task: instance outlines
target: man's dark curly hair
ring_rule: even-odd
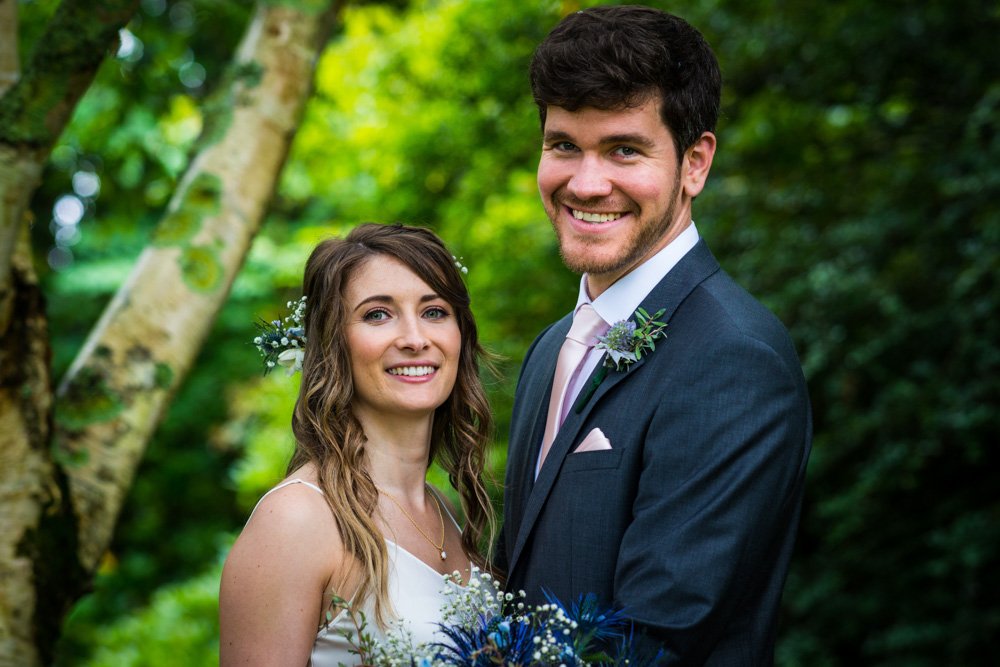
[[[713,132],[719,113],[721,93],[721,75],[716,57],[700,33],[683,19],[653,8],[629,5],[597,7],[576,12],[565,17],[536,49],[530,69],[532,91],[544,127],[547,107],[551,105],[574,111],[587,107],[605,110],[616,110],[640,105],[654,97],[659,96],[662,120],[673,135],[679,158],[706,131]]]

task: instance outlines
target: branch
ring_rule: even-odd
[[[18,23],[17,0],[0,0],[0,98],[13,85],[17,82],[20,75],[20,68],[18,52]]]
[[[18,33],[17,0],[0,0],[0,99],[16,83],[20,76],[20,65],[18,51]],[[9,270],[3,271],[3,260],[0,260],[0,338],[7,332],[12,314],[14,294],[14,282]],[[0,257],[13,257],[19,225],[4,226],[0,222]],[[4,152],[0,149],[0,158],[5,157]],[[4,198],[0,198],[0,202],[4,202]]]
[[[0,99],[0,239],[0,305],[9,299],[11,257],[28,202],[38,184],[43,166],[53,146],[68,122],[79,100],[90,85],[100,64],[109,50],[117,42],[119,29],[126,24],[137,8],[140,0],[63,0],[40,39],[22,77]],[[15,12],[16,0],[0,0],[0,12]],[[16,38],[11,47],[16,55]]]
[[[57,392],[55,439],[61,460],[82,462],[65,468],[70,481],[71,498],[79,524],[79,561],[91,572],[109,545],[116,519],[148,442],[178,385],[186,375],[222,304],[259,228],[311,90],[314,68],[342,3],[335,2],[323,12],[297,10],[288,3],[271,6],[260,2],[232,66],[233,80],[209,122],[201,146],[178,187],[153,240],[103,314]]]

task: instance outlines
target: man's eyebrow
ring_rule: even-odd
[[[605,145],[610,144],[629,144],[639,146],[645,148],[652,148],[656,145],[650,138],[642,134],[628,133],[604,136],[600,138],[600,143]],[[574,142],[573,137],[564,131],[560,130],[547,130],[543,137],[545,143],[555,143],[563,141]]]
[[[563,131],[557,130],[546,130],[543,136],[543,140],[548,143],[555,142],[568,141],[572,142],[573,140],[569,134]]]
[[[653,141],[645,135],[639,134],[626,133],[606,136],[601,138],[601,143],[606,144],[630,144],[640,146],[646,148],[651,148],[655,145]]]

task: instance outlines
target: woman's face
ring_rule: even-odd
[[[408,267],[391,256],[377,255],[358,268],[348,283],[345,295],[348,311],[345,329],[347,348],[350,355],[355,394],[354,407],[357,415],[375,417],[393,414],[430,414],[447,400],[455,385],[462,341],[454,309]]]

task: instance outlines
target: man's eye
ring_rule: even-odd
[[[576,146],[570,142],[562,141],[554,144],[553,147],[556,150],[564,152],[570,152],[576,150]]]
[[[616,149],[616,152],[620,155],[624,157],[630,157],[635,156],[639,154],[637,150],[629,146],[621,146]]]
[[[363,317],[363,321],[383,321],[388,319],[389,315],[387,311],[380,309],[376,309],[366,313]]]

